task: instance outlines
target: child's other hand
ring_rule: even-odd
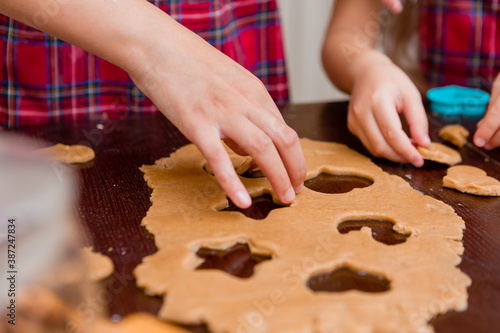
[[[193,33],[182,27],[178,26],[176,33],[169,33],[170,37],[157,40],[166,40],[166,43],[156,43],[150,50],[142,64],[146,63],[130,73],[134,81],[152,100],[155,104],[180,131],[199,148],[207,160],[217,179],[232,201],[242,209],[251,206],[251,198],[235,171],[230,159],[222,144],[221,138],[237,153],[250,155],[268,178],[278,197],[284,203],[291,203],[302,188],[306,172],[305,161],[300,143],[296,132],[286,125],[278,109],[260,80],[238,64]]]
[[[410,163],[417,167],[421,167],[424,161],[410,139],[404,131],[398,114],[403,113],[408,123],[413,141],[418,145],[427,146],[431,143],[428,134],[428,124],[427,119],[419,91],[404,72],[395,65],[384,55],[376,51],[371,51],[355,59],[354,87],[349,105],[348,120],[349,130],[358,137],[369,151],[376,157],[383,157],[395,162]]]
[[[489,105],[485,116],[477,125],[477,130],[474,137],[474,143],[479,147],[483,147],[487,150],[490,150],[500,146],[500,73],[496,78],[492,88],[491,97]]]

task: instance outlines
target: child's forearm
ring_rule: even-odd
[[[390,61],[384,54],[375,50],[375,46],[377,39],[381,23],[383,23],[388,19],[382,11],[382,6],[379,0],[337,0],[334,10],[326,35],[323,46],[322,55],[323,65],[332,82],[340,89],[347,93],[351,93],[353,88],[355,79],[358,73],[365,71],[370,66],[374,66],[381,61]]]
[[[45,0],[41,1],[29,0],[1,0],[0,5],[0,12],[24,23],[82,48],[119,66],[129,72],[135,72],[145,60],[145,54],[155,45],[156,37],[160,33],[172,40],[182,38],[182,27],[167,15],[147,1],[141,0]]]
[[[191,141],[197,145],[205,156],[217,179],[232,201],[242,208],[248,208],[252,202],[247,190],[236,173],[221,140],[225,140],[233,149],[251,155],[271,183],[280,201],[290,204],[301,190],[306,173],[305,161],[297,134],[287,126],[264,85],[259,79],[194,33],[178,23],[165,13],[145,0],[0,0],[0,12],[89,51],[119,66],[129,73],[132,80],[154,103],[165,116]]]

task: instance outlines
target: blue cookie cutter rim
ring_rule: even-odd
[[[430,102],[430,107],[431,111],[444,115],[455,115],[478,116],[482,115],[486,112],[486,107],[490,99],[490,95],[486,92],[482,90],[473,88],[464,87],[456,85],[452,85],[448,86],[435,88],[429,90],[426,95]]]

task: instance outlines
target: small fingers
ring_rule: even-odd
[[[411,163],[418,168],[424,164],[423,159],[411,142],[407,135],[402,129],[401,123],[394,103],[387,99],[382,99],[375,103],[372,110],[367,111],[359,110],[350,110],[350,130],[357,135],[374,156],[383,157],[395,162],[407,163]]]
[[[477,131],[474,136],[474,144],[479,147],[483,147],[486,149],[491,149],[496,147],[500,145],[497,135],[498,131],[500,128],[500,99],[497,94],[495,99],[490,102],[488,109],[485,116],[478,125]]]
[[[382,4],[383,4],[390,9],[393,13],[397,14],[401,13],[403,9],[403,4],[402,6],[401,0],[382,0]]]
[[[358,137],[367,149],[376,157],[383,157],[395,162],[404,162],[401,158],[385,140],[375,119],[372,112],[366,112],[362,113],[359,111],[356,112],[352,111],[348,119],[349,125],[349,130]]]
[[[195,143],[205,157],[221,186],[232,201],[239,207],[243,209],[250,207],[252,203],[252,201],[246,189],[235,171],[232,163],[218,135],[217,130],[213,129],[213,134],[209,128],[202,136],[200,135],[198,140],[193,140],[193,143]]]
[[[411,163],[416,167],[421,167],[424,163],[422,156],[413,145],[405,132],[403,131],[401,123],[394,104],[388,99],[383,99],[378,106],[375,107],[374,114],[375,119],[385,141],[400,158],[402,161]]]
[[[224,141],[229,148],[234,152],[239,155],[244,156],[248,155],[243,149],[232,140],[228,138],[225,138]]]
[[[232,140],[247,153],[250,155],[268,179],[280,201],[286,204],[291,203],[295,198],[295,191],[289,178],[281,157],[276,148],[274,143],[271,138],[248,119],[242,115],[234,115],[233,117],[227,118],[222,129],[224,136]],[[238,126],[233,125],[238,123]]]
[[[298,135],[294,130],[287,126],[280,114],[278,117],[269,117],[265,118],[251,115],[248,118],[271,139],[275,146],[283,163],[295,193],[300,193],[303,188],[303,185],[307,170],[304,156]]]
[[[404,109],[403,112],[410,128],[411,135],[413,139],[417,145],[427,147],[430,145],[431,141],[428,134],[428,121],[424,107],[421,99],[419,94],[415,93],[414,95],[405,96],[403,101],[403,105]]]
[[[484,147],[486,150],[490,150],[500,146],[500,129],[495,132],[495,133],[487,143],[486,143]]]

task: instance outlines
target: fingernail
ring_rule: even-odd
[[[485,144],[486,143],[484,139],[480,138],[476,138],[474,141],[475,145],[479,147],[483,147]]]
[[[423,166],[424,162],[422,158],[418,159],[413,160],[412,164],[416,167],[419,168]]]
[[[291,187],[286,193],[284,197],[284,203],[289,203],[293,202],[293,201],[295,197],[295,192],[293,188]]]
[[[429,135],[426,134],[423,138],[423,142],[426,147],[430,145],[431,141]]]
[[[402,4],[398,2],[393,2],[391,6],[392,11],[397,14],[401,12],[403,8]]]
[[[301,193],[304,187],[304,185],[302,182],[300,185],[295,188],[295,192],[296,194]]]
[[[411,164],[415,166],[415,167],[419,167],[423,166],[423,159],[420,154],[414,154],[411,158],[410,160]]]
[[[493,148],[491,145],[487,144],[485,146],[484,144],[484,149],[487,150],[492,150]]]
[[[247,192],[243,191],[238,191],[236,194],[236,205],[241,208],[247,208],[251,206],[252,202],[251,198],[250,197]]]

